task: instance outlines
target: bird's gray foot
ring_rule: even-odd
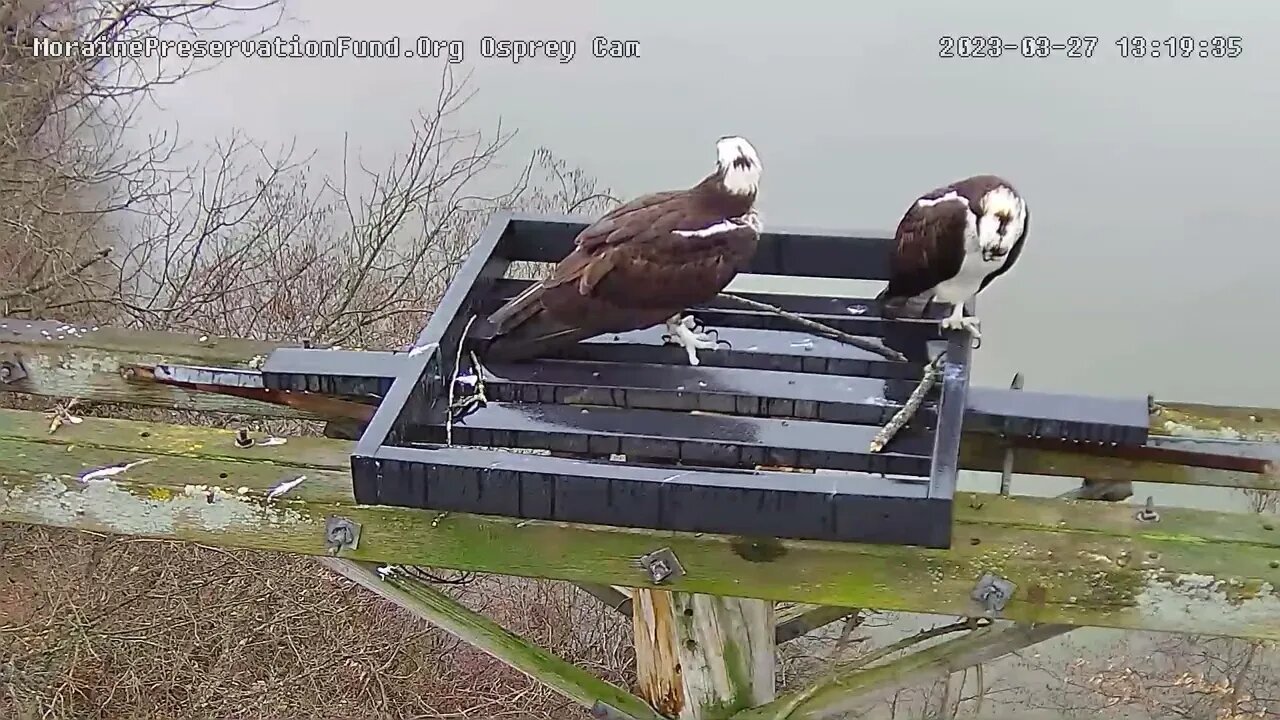
[[[980,325],[980,321],[978,317],[974,316],[963,316],[963,306],[957,305],[953,312],[941,321],[941,328],[948,330],[962,330],[968,332],[976,342],[980,342],[981,338]]]
[[[701,349],[710,350],[718,348],[718,341],[712,333],[696,332],[697,321],[691,316],[684,316],[676,315],[666,321],[666,328],[668,336],[677,344],[682,346],[686,351],[690,364],[696,366],[699,362],[696,351]]]

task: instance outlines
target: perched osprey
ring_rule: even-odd
[[[995,175],[979,175],[964,179],[926,193],[915,201],[902,218],[896,230],[896,246],[890,258],[890,281],[879,297],[884,317],[902,317],[909,300],[940,301],[952,305],[952,312],[941,323],[945,329],[964,329],[980,340],[979,318],[963,316],[963,305],[997,277],[1010,269],[1020,254],[1029,226],[1029,212],[1025,202],[1009,182]]]
[[[556,266],[548,279],[537,282],[489,316],[491,339],[483,351],[486,359],[511,361],[531,358],[603,333],[625,332],[665,323],[670,338],[685,348],[691,364],[698,365],[697,349],[715,349],[716,343],[708,333],[695,332],[695,322],[682,311],[713,299],[753,258],[762,224],[754,207],[762,163],[750,142],[740,137],[724,137],[717,142],[717,168],[692,188],[645,195],[607,213],[576,236],[575,249]]]

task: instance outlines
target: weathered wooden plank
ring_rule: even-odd
[[[844,608],[798,603],[779,603],[775,609],[775,644],[779,645],[792,641],[824,626],[858,612],[856,608]],[[589,583],[577,583],[578,587],[621,614],[631,618],[633,609],[633,589]]]
[[[279,417],[317,417],[314,413],[243,398],[190,391],[154,383],[128,381],[125,375],[130,367],[165,362],[203,366],[246,368],[261,361],[275,348],[295,345],[186,334],[104,328],[73,333],[59,332],[60,323],[31,323],[32,329],[25,328],[29,321],[0,318],[0,353],[18,352],[28,367],[29,379],[0,388],[53,397],[78,397],[85,400]],[[1276,490],[1280,490],[1280,469],[1263,474],[1215,468],[1195,468],[1162,462],[1095,457],[1057,449],[1023,447],[1015,456],[1014,472],[1022,473]],[[1193,434],[1261,440],[1280,438],[1280,410],[1224,407],[1181,403],[1160,403],[1152,421],[1152,433],[1185,436]],[[1005,450],[1000,438],[968,432],[961,446],[961,466],[966,469],[1000,472]]]
[[[445,567],[636,587],[652,586],[636,558],[662,547],[670,547],[687,572],[663,589],[729,596],[964,615],[979,612],[968,596],[979,576],[992,570],[1016,583],[1018,590],[1003,613],[1008,619],[1280,639],[1280,537],[1273,518],[1162,508],[1158,523],[1138,522],[1132,506],[959,493],[952,550],[760,539],[620,529],[355,505],[351,500],[345,441],[307,440],[235,453],[231,431],[91,419],[49,435],[40,420],[14,422],[22,413],[0,415],[0,520],[317,555],[325,553],[324,522],[332,514],[347,517],[363,525],[358,548],[342,556],[360,560]],[[87,468],[149,459],[105,481],[80,482],[75,478]],[[267,490],[302,474],[308,478],[282,497],[266,499]]]
[[[20,360],[27,377],[9,384],[0,384],[0,390],[57,398],[68,398],[197,411],[242,413],[270,417],[298,417],[319,419],[316,415],[281,405],[232,396],[196,392],[157,383],[131,381],[131,365],[152,366],[165,363],[245,369],[263,361],[273,348],[293,345],[211,336],[98,327],[74,326],[58,322],[0,318],[0,356],[11,354]]]
[[[371,564],[336,558],[323,558],[321,562],[324,566],[408,610],[417,616],[442,628],[449,633],[560,693],[585,708],[624,713],[635,720],[664,720],[639,698],[536,646],[507,630],[492,620],[468,608],[439,590],[400,572],[393,566],[378,568]]]
[[[823,606],[800,605],[791,609],[798,611],[784,617],[780,614],[778,619],[775,639],[778,644],[788,642],[850,615],[860,611],[855,608]]]
[[[745,709],[772,701],[775,694],[774,603],[770,601],[640,588],[634,594],[633,621],[639,694],[666,716],[690,720],[719,720]]]
[[[1221,406],[1205,404],[1169,402],[1156,402],[1151,427],[1153,433],[1182,437],[1207,437],[1231,440],[1250,440],[1275,443],[1280,441],[1280,409],[1270,408]]]

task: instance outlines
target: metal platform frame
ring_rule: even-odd
[[[453,445],[445,445],[447,398],[464,332],[528,283],[503,277],[513,261],[555,263],[570,251],[586,220],[501,213],[490,221],[409,354],[288,349],[275,352],[263,368],[263,384],[274,389],[382,397],[351,458],[357,502],[582,523],[737,535],[949,547],[961,434],[963,429],[1088,442],[1140,444],[1146,441],[1146,402],[969,388],[971,350],[966,333],[939,333],[936,313],[924,320],[886,321],[869,299],[740,293],[852,334],[881,339],[913,360],[901,363],[797,328],[787,318],[718,300],[690,311],[733,346],[700,353],[701,367],[689,366],[681,348],[662,345],[660,328],[594,338],[549,359],[488,366],[485,381],[490,405],[452,424]],[[886,280],[890,234],[777,230],[764,234],[749,274]],[[870,441],[919,381],[930,343],[947,348],[939,385],[909,425],[879,454],[867,451]],[[819,470],[815,472],[766,471],[758,466]]]

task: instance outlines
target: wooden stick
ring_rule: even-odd
[[[905,362],[909,359],[904,355],[879,343],[869,341],[771,305],[728,293],[721,292],[718,296],[752,309],[774,313],[819,334],[879,355],[889,360]]]
[[[913,417],[923,402],[926,395],[936,382],[940,374],[940,369],[945,353],[941,353],[926,366],[922,378],[904,405],[875,436],[870,444],[870,453],[880,452]]]

